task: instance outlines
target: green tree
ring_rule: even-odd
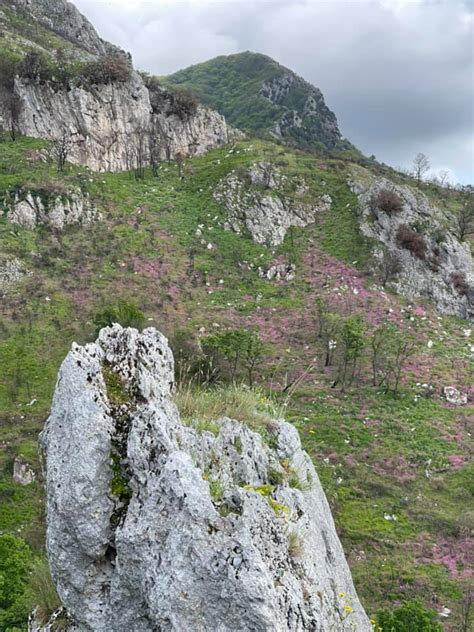
[[[436,620],[436,612],[427,608],[418,600],[408,601],[398,608],[394,610],[383,610],[377,616],[377,622],[384,632],[442,632],[443,628]]]
[[[358,315],[345,319],[342,324],[338,341],[338,370],[334,386],[340,384],[341,391],[344,391],[346,387],[351,385],[354,379],[364,345],[365,333],[365,326],[361,317]]]
[[[204,344],[204,348],[208,353],[213,351],[223,358],[228,365],[230,374],[230,381],[235,382],[236,376],[239,368],[242,364],[246,370],[250,386],[253,386],[255,369],[263,360],[266,348],[256,332],[244,329],[237,329],[220,333],[207,337]]]

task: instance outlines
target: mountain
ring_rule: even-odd
[[[0,125],[9,130],[11,135],[21,134],[38,138],[46,138],[60,145],[70,161],[97,170],[122,170],[170,157],[181,151],[187,154],[197,154],[228,142],[228,129],[222,116],[180,93],[163,87],[150,78],[145,79],[133,69],[130,56],[100,38],[91,24],[67,0],[11,0],[1,9],[0,22],[3,35],[0,40]]]
[[[232,125],[250,133],[273,137],[305,149],[322,149],[348,148],[350,144],[342,140],[335,114],[328,108],[320,90],[269,57],[258,53],[245,52],[233,55],[217,57],[211,60],[179,71],[162,79],[166,84],[189,89],[204,103],[222,113]]]
[[[469,192],[422,181],[353,153],[311,145],[306,152],[295,138],[271,136],[279,116],[244,137],[217,113],[177,86],[135,71],[128,56],[106,44],[68,2],[2,2],[0,133],[0,630],[9,632],[28,629],[32,632],[69,628],[80,618],[84,631],[107,625],[114,631],[157,627],[194,628],[196,611],[225,631],[226,616],[263,621],[262,628],[366,630],[365,610],[383,629],[402,628],[451,632],[468,629],[471,612],[473,401],[472,383],[474,282]],[[277,107],[259,95],[265,76],[240,89],[240,100]],[[229,102],[239,99],[229,84]]]

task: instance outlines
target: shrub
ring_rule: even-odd
[[[413,255],[422,260],[426,259],[426,243],[422,236],[420,235],[405,224],[401,224],[397,232],[397,242],[399,246],[410,251]]]
[[[172,111],[182,120],[195,114],[198,105],[197,101],[190,91],[186,89],[180,89],[173,93],[172,106]]]
[[[470,288],[469,284],[466,279],[465,272],[454,272],[451,276],[451,281],[454,288],[461,296],[467,296]]]
[[[145,320],[143,312],[135,305],[124,300],[120,300],[114,305],[106,307],[105,309],[97,313],[94,319],[94,323],[96,326],[96,334],[104,327],[107,327],[117,323],[125,327],[133,327],[139,329],[143,328]]]
[[[418,600],[404,602],[402,606],[392,611],[386,610],[380,612],[377,616],[377,622],[384,632],[444,632],[441,626],[436,620],[436,612],[427,608]]]
[[[11,535],[4,534],[0,536],[0,629],[19,628],[23,629],[27,620],[29,609],[29,603],[25,596],[28,573],[31,567],[33,559],[29,548],[24,541]]]
[[[403,206],[403,202],[401,198],[393,191],[387,189],[383,189],[372,199],[372,209],[379,209],[384,212],[391,215],[391,214],[398,213],[402,210]]]
[[[16,66],[16,71],[20,77],[23,77],[32,80],[38,80],[45,81],[52,78],[53,72],[53,67],[44,54],[34,51],[30,51],[25,56]]]
[[[107,84],[115,81],[120,82],[125,82],[129,80],[131,75],[131,68],[124,57],[117,55],[105,55],[96,60],[85,64],[80,75],[91,83],[100,84]]]

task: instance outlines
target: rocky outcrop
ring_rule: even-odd
[[[242,178],[233,171],[219,183],[214,193],[214,198],[224,206],[227,217],[227,226],[239,234],[247,230],[255,242],[272,246],[281,244],[290,226],[303,227],[314,222],[319,215],[330,209],[331,199],[327,194],[315,199],[308,199],[308,188],[300,178],[295,182],[291,196],[288,189],[288,178],[270,163],[261,162],[253,165],[247,172],[247,178]]]
[[[295,276],[295,268],[294,264],[284,263],[279,263],[269,267],[268,269],[264,269],[260,266],[258,269],[259,276],[268,280],[285,281],[290,281],[294,280]]]
[[[266,422],[260,430],[225,418],[212,425],[212,432],[198,425],[182,423],[173,400],[173,358],[165,338],[151,327],[141,333],[115,325],[100,332],[97,342],[83,347],[74,344],[60,370],[51,414],[40,439],[46,456],[47,504],[47,546],[52,574],[62,601],[74,621],[76,631],[118,632],[163,630],[221,632],[285,630],[322,632],[367,631],[372,629],[357,597],[324,493],[308,455],[302,451],[296,428],[282,421]],[[289,472],[299,485],[288,483]]]
[[[2,258],[0,261],[0,292],[6,292],[17,283],[23,279],[28,273],[21,261],[15,258]]]
[[[111,46],[100,38],[92,25],[77,9],[72,2],[65,0],[10,0],[12,4],[25,13],[33,22],[37,22],[75,45],[96,56],[105,54]]]
[[[36,480],[36,476],[34,471],[26,460],[20,456],[15,458],[13,466],[13,480],[17,483],[23,486],[26,486],[32,483]]]
[[[69,145],[67,160],[75,164],[84,165],[96,171],[113,171],[128,170],[134,167],[138,160],[148,165],[152,151],[156,160],[172,157],[179,151],[186,155],[199,155],[210,149],[227,143],[227,130],[224,118],[215,112],[199,105],[188,112],[178,111],[172,94],[160,88],[159,109],[150,99],[150,92],[137,73],[132,72],[129,80],[98,85],[89,85],[79,82],[73,82],[67,87],[51,83],[16,78],[14,90],[21,104],[16,121],[16,129],[24,135],[54,140],[66,137]],[[7,129],[10,125],[10,114],[6,106],[2,111],[0,102],[0,125]]]
[[[330,147],[337,145],[341,138],[336,117],[325,103],[322,92],[292,72],[288,71],[280,75],[264,81],[259,94],[263,97],[282,110],[278,121],[272,131],[273,135],[280,138],[291,137],[307,145],[318,142]]]
[[[16,191],[12,197],[7,197],[4,203],[7,220],[14,224],[18,224],[27,228],[33,228],[38,225],[45,225],[58,230],[63,230],[66,226],[74,224],[87,224],[100,219],[101,215],[91,202],[87,193],[83,193],[79,187],[70,187],[60,194],[42,191]]]
[[[388,285],[411,300],[422,298],[430,299],[442,313],[453,314],[469,319],[474,318],[474,263],[468,243],[459,241],[449,228],[454,225],[453,218],[432,205],[423,193],[406,185],[398,185],[384,177],[375,177],[366,170],[354,172],[350,185],[359,199],[360,224],[363,234],[376,241],[374,252],[378,268],[386,266],[388,258],[398,261]],[[380,192],[392,192],[400,202],[400,207],[388,212],[377,206]],[[399,231],[404,231],[408,238],[403,239]]]

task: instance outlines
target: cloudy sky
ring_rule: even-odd
[[[136,67],[157,74],[165,74],[218,55],[250,50],[267,54],[292,69],[322,90],[329,106],[337,115],[342,133],[363,151],[395,166],[409,167],[415,154],[421,150],[430,157],[433,173],[449,169],[452,181],[473,182],[474,142],[473,117],[474,95],[474,0],[146,0],[75,0],[75,4],[95,25],[101,36],[132,53]]]

